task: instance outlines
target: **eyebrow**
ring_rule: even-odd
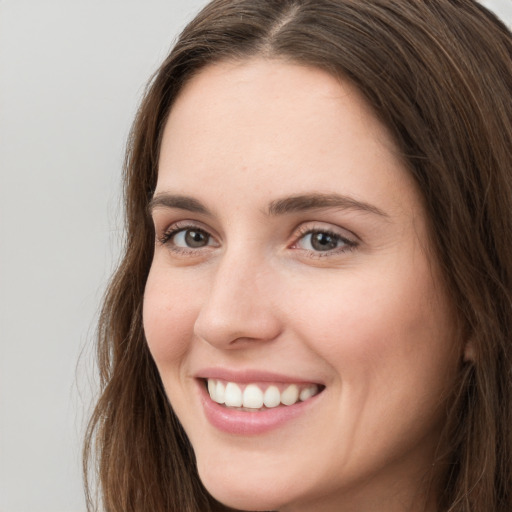
[[[319,209],[336,208],[344,210],[354,210],[377,215],[385,218],[389,217],[386,213],[377,207],[368,203],[357,200],[351,197],[337,194],[312,193],[292,196],[274,200],[269,203],[266,214],[270,216],[277,216],[314,210]],[[208,216],[212,216],[210,210],[202,203],[196,199],[188,196],[164,193],[159,193],[152,198],[149,203],[147,209],[149,216],[157,208],[164,208],[179,209],[201,214]]]
[[[151,215],[156,208],[164,208],[179,209],[202,214],[204,215],[211,216],[211,212],[200,201],[188,196],[163,193],[159,193],[151,199],[147,207],[148,214]]]
[[[268,214],[273,216],[312,210],[318,209],[335,208],[346,210],[355,210],[373,214],[384,217],[389,217],[386,213],[377,207],[368,203],[357,200],[349,196],[334,194],[313,193],[311,194],[298,195],[275,200],[270,203],[268,209]]]

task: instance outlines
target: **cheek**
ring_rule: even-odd
[[[146,339],[151,353],[158,367],[177,364],[189,350],[190,341],[192,337],[196,315],[192,299],[193,295],[189,294],[180,287],[179,283],[155,269],[152,268],[149,274],[145,290],[143,306],[143,322]],[[183,300],[183,296],[190,296],[189,300]]]
[[[332,423],[339,434],[333,433],[333,439],[341,440],[338,449],[353,461],[363,464],[389,460],[399,452],[404,453],[421,439],[436,435],[444,417],[443,398],[453,385],[459,361],[452,314],[447,300],[435,292],[430,276],[426,274],[425,280],[416,276],[411,279],[395,280],[393,285],[375,275],[373,279],[356,278],[344,281],[345,287],[330,287],[326,293],[308,295],[316,298],[308,321],[302,322],[299,328],[313,351],[331,366],[333,397],[337,402],[337,407],[332,409]],[[346,453],[346,439],[350,439],[350,450]]]
[[[422,376],[427,379],[429,372],[453,369],[455,349],[453,319],[448,302],[443,295],[435,291],[429,268],[421,275],[416,266],[410,273],[396,272],[393,279],[389,272],[366,275],[352,275],[346,278],[342,286],[325,283],[321,294],[312,289],[300,302],[308,305],[310,313],[304,316],[299,328],[315,352],[331,364],[346,383],[360,383],[361,390],[378,381],[387,388],[390,381],[401,377],[406,381]]]

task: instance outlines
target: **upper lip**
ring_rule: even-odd
[[[279,373],[256,369],[236,370],[216,367],[200,369],[194,376],[199,379],[220,379],[228,382],[243,383],[266,382],[270,382],[304,384],[309,384],[313,383],[321,385],[324,384],[318,380],[290,375],[286,375]]]

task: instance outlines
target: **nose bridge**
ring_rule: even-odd
[[[233,346],[237,340],[257,340],[261,341],[274,339],[279,333],[279,322],[273,305],[272,294],[274,271],[264,255],[257,251],[251,251],[246,243],[224,253],[215,264],[210,289],[196,319],[195,334],[211,344],[226,348]]]

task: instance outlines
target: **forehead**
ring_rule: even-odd
[[[176,192],[190,193],[191,187],[195,187],[199,194],[224,194],[236,188],[238,196],[254,197],[257,191],[266,197],[277,192],[288,193],[331,192],[348,193],[368,200],[377,195],[379,182],[386,188],[391,180],[396,186],[393,196],[399,197],[407,188],[409,193],[414,186],[387,130],[376,117],[358,90],[346,81],[340,80],[321,70],[278,60],[253,59],[249,61],[217,63],[204,69],[183,88],[171,111],[164,132],[160,156],[157,192],[171,189]]]

